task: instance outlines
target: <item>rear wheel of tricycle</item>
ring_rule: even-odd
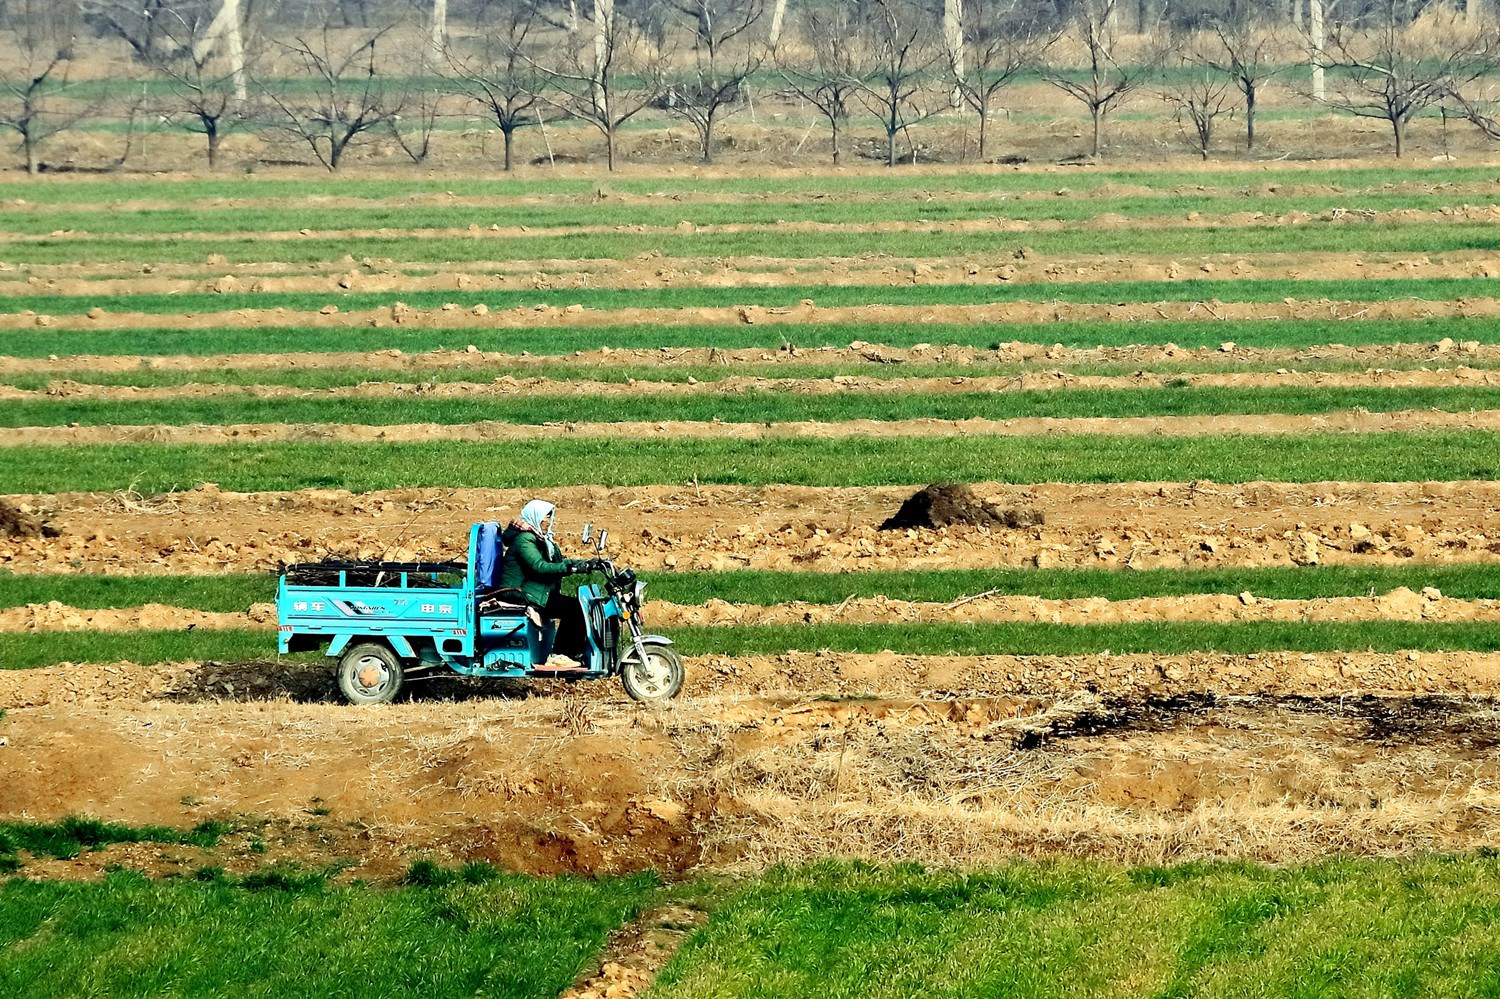
[[[357,705],[384,704],[394,700],[402,688],[404,673],[400,658],[387,646],[375,643],[363,643],[350,647],[339,660],[338,674],[340,690],[348,702]]]
[[[627,652],[627,658],[621,663],[621,678],[625,691],[631,698],[641,701],[664,701],[676,696],[683,685],[685,674],[684,664],[680,656],[668,646],[652,643],[644,643],[646,657],[642,662],[632,649]]]

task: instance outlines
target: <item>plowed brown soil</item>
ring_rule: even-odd
[[[588,522],[613,529],[610,552],[621,562],[647,570],[747,568],[818,571],[1041,566],[1111,568],[1261,566],[1311,563],[1378,564],[1500,560],[1500,484],[1489,482],[1417,483],[1252,483],[1226,486],[1198,483],[982,485],[979,493],[1000,507],[1040,510],[1046,525],[1027,529],[950,528],[937,531],[878,531],[914,487],[835,489],[796,487],[575,487],[546,490],[561,512],[560,537]],[[12,497],[28,509],[44,511],[66,533],[56,539],[0,540],[0,568],[18,572],[198,573],[268,571],[281,562],[314,560],[331,551],[400,559],[462,557],[473,520],[510,518],[531,495],[519,490],[397,490],[354,495],[336,489],[240,495],[207,487],[150,500],[123,493]]]
[[[1362,365],[1369,369],[1420,364],[1453,367],[1500,364],[1500,346],[1476,341],[1351,346],[1334,344],[1305,349],[1228,347],[1188,349],[1169,344],[1079,349],[1041,343],[1005,343],[993,350],[937,345],[897,348],[856,341],[851,347],[788,348],[779,350],[662,347],[654,350],[605,348],[562,355],[538,355],[443,349],[409,355],[395,348],[365,353],[71,356],[58,358],[23,358],[0,355],[0,375],[58,372],[118,373],[143,370],[202,371],[204,383],[213,383],[213,373],[225,369],[346,369],[403,372],[474,370],[477,382],[483,374],[502,376],[538,366],[574,366],[584,375],[591,368],[724,365],[728,373],[737,365],[765,366],[847,364],[865,367],[869,378],[893,378],[928,364],[976,366],[975,376],[984,376],[988,364],[1035,364],[1061,371],[1071,367],[1110,364],[1162,365],[1190,373],[1195,366],[1211,369],[1242,366],[1250,373],[1257,367],[1305,367],[1315,370],[1328,365]],[[1149,339],[1150,325],[1142,329],[1142,340]]]
[[[439,399],[530,396],[583,397],[632,395],[701,396],[748,394],[821,395],[866,392],[885,394],[963,394],[1050,391],[1073,389],[1120,390],[1172,388],[1275,388],[1286,387],[1369,388],[1487,386],[1500,384],[1500,371],[1459,365],[1451,368],[1408,370],[1375,369],[1353,372],[1290,371],[1157,374],[1142,372],[1124,376],[1082,375],[1062,371],[1030,372],[1010,376],[876,377],[845,375],[822,379],[771,378],[734,376],[707,382],[633,380],[628,383],[501,376],[489,382],[448,381],[416,383],[370,382],[315,391],[286,385],[232,385],[205,383],[150,387],[58,381],[39,391],[0,386],[0,401],[40,401],[69,398],[133,401],[212,398],[293,398],[348,399],[417,397]]]
[[[1457,300],[1383,300],[1378,282],[1370,281],[1371,300],[1284,300],[1278,303],[1177,301],[1100,304],[1025,301],[970,305],[873,305],[821,307],[812,302],[790,307],[741,306],[592,310],[575,303],[563,306],[547,304],[481,312],[457,301],[452,309],[417,310],[398,302],[387,308],[327,313],[334,296],[319,311],[301,312],[280,308],[168,314],[111,312],[100,309],[84,315],[52,316],[30,312],[0,314],[0,329],[22,329],[40,326],[62,329],[207,329],[300,326],[441,328],[445,329],[567,327],[638,324],[652,326],[761,324],[772,326],[820,323],[932,324],[1017,323],[1116,321],[1120,322],[1309,319],[1325,320],[1453,318],[1493,319],[1500,316],[1500,299],[1476,296]]]
[[[233,424],[221,426],[176,425],[0,428],[0,447],[131,443],[194,444],[319,441],[354,442],[449,441],[525,441],[558,437],[743,439],[881,437],[1018,436],[1052,434],[1188,436],[1227,434],[1280,435],[1314,433],[1420,432],[1452,429],[1500,431],[1500,410],[1453,412],[1426,410],[1374,413],[1360,410],[1300,416],[1257,415],[1245,416],[1098,418],[1053,418],[875,421],[870,419],[828,424],[808,421],[769,423],[680,422],[676,421],[523,425],[489,422],[474,424]]]
[[[655,710],[628,704],[610,684],[583,703],[566,696],[514,699],[461,686],[379,710],[310,702],[332,696],[326,670],[280,677],[268,666],[257,685],[218,666],[74,668],[0,674],[6,780],[0,787],[0,813],[48,819],[79,812],[144,823],[252,813],[272,820],[273,848],[353,857],[356,876],[394,876],[416,855],[486,860],[530,871],[733,868],[833,854],[983,864],[1022,855],[1096,856],[1140,862],[1223,856],[1285,862],[1337,851],[1375,854],[1478,847],[1500,835],[1496,708],[1451,695],[1498,688],[1500,669],[1493,656],[1307,656],[944,660],[792,654],[767,660],[692,662],[689,697]],[[86,872],[123,859],[160,867],[162,850],[92,854],[64,867]],[[1282,689],[1277,698],[1169,697],[1167,690]],[[1386,686],[1442,690],[1447,699],[1374,699],[1363,693]],[[229,847],[233,864],[257,864],[237,839]]]

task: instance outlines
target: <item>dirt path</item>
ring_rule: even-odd
[[[1328,320],[1452,318],[1492,319],[1500,316],[1500,298],[1478,297],[1428,302],[1414,299],[1381,300],[1381,283],[1372,280],[1370,301],[1286,300],[1273,303],[1176,302],[1103,304],[1019,301],[974,305],[872,305],[819,307],[811,300],[789,307],[745,306],[592,310],[575,303],[564,306],[545,304],[501,310],[460,305],[420,311],[398,302],[387,308],[343,312],[331,301],[319,311],[301,312],[281,308],[192,313],[113,313],[98,308],[85,315],[49,316],[25,312],[0,315],[0,329],[51,327],[59,329],[206,329],[308,326],[327,328],[354,327],[390,327],[460,329],[591,327],[606,325],[795,325],[825,323],[934,324],[1094,322],[1215,321],[1230,323],[1258,320]],[[879,287],[871,287],[870,298],[879,298]]]
[[[234,424],[222,426],[174,425],[0,428],[0,447],[149,443],[206,445],[260,442],[524,441],[568,437],[770,440],[789,438],[1008,436],[1055,435],[1148,435],[1178,437],[1227,434],[1290,435],[1313,433],[1368,433],[1452,430],[1500,430],[1500,410],[1453,412],[1426,410],[1373,413],[1361,410],[1298,416],[1265,415],[1190,417],[980,419],[879,421],[752,423],[695,422],[520,424],[495,423],[366,425],[336,424]]]
[[[807,623],[1036,622],[1072,625],[1186,621],[1227,622],[1277,621],[1284,622],[1375,621],[1500,622],[1500,600],[1455,600],[1433,589],[1418,593],[1403,587],[1379,596],[1282,600],[1243,595],[1209,594],[1112,600],[1101,598],[1048,599],[1031,596],[989,596],[941,604],[884,598],[853,598],[834,605],[797,602],[760,606],[714,599],[700,606],[653,602],[649,612],[654,627],[690,626],[791,625]],[[246,612],[212,612],[155,604],[120,609],[79,609],[55,602],[0,609],[0,633],[75,631],[131,632],[140,630],[231,629],[274,630],[276,622],[274,604],[255,604]]]
[[[546,491],[562,512],[561,535],[565,547],[585,521],[612,529],[611,553],[622,563],[648,570],[718,570],[748,568],[802,571],[1021,567],[1180,568],[1308,564],[1402,564],[1500,560],[1500,485],[1494,482],[1253,484],[1197,483],[980,485],[979,494],[999,508],[1039,510],[1046,524],[1022,529],[947,528],[941,531],[878,531],[875,526],[896,511],[913,486],[871,488],[749,487],[565,487]],[[0,539],[0,567],[15,572],[201,573],[267,571],[282,562],[315,560],[329,553],[404,559],[462,557],[473,520],[510,518],[531,495],[520,490],[412,489],[354,495],[338,490],[236,494],[209,486],[154,499],[124,493],[13,497],[26,509],[42,511],[65,533],[52,539]]]
[[[1391,662],[1389,674],[1369,657],[1260,657],[1253,659],[916,660],[792,655],[723,666],[761,673],[788,694],[698,693],[655,711],[627,703],[613,686],[516,698],[462,688],[381,709],[362,710],[233,684],[216,666],[186,667],[166,682],[130,667],[0,673],[5,782],[0,783],[0,814],[46,819],[84,812],[115,820],[188,825],[207,817],[255,815],[270,820],[258,854],[237,836],[219,860],[192,851],[119,848],[33,871],[97,871],[114,862],[189,871],[206,861],[241,870],[285,853],[354,857],[353,877],[397,877],[411,859],[478,860],[538,873],[747,868],[832,855],[983,864],[1024,856],[1089,856],[1140,863],[1222,856],[1283,863],[1337,852],[1376,854],[1475,849],[1500,836],[1495,702],[1451,695],[1496,684],[1495,662],[1436,657]],[[1272,676],[1276,663],[1314,694],[1238,697],[1194,692],[1202,674]],[[1083,689],[1118,672],[1183,695],[1117,697]],[[1445,689],[1443,697],[1369,696],[1375,679],[1409,686]],[[20,693],[43,673],[80,692],[54,701]],[[871,695],[871,687],[929,683],[922,694]],[[694,661],[691,676],[714,675],[714,664]],[[867,691],[847,700],[833,692],[850,686]],[[863,670],[872,683],[836,677]]]
[[[203,372],[208,384],[222,370],[343,370],[420,373],[474,369],[475,376],[523,375],[527,368],[577,367],[581,375],[598,368],[664,368],[716,366],[731,374],[736,366],[857,365],[867,369],[858,377],[876,380],[918,376],[924,365],[974,366],[974,377],[1014,377],[985,373],[988,365],[1033,364],[1061,372],[1073,367],[1105,365],[1165,365],[1184,375],[1217,373],[1228,366],[1317,369],[1325,365],[1362,365],[1371,370],[1388,366],[1435,365],[1434,370],[1500,364],[1500,344],[1423,342],[1353,346],[1332,344],[1311,348],[1254,348],[1237,345],[1194,349],[1165,344],[1079,349],[1041,343],[1005,343],[990,349],[925,343],[908,348],[854,341],[852,346],[790,347],[779,350],[664,347],[653,349],[602,348],[559,355],[512,354],[466,349],[407,353],[395,348],[356,353],[228,354],[212,355],[76,355],[53,358],[0,356],[0,375],[54,373],[63,376],[84,372],[100,374],[161,370]],[[1196,365],[1213,371],[1192,372]]]
[[[383,293],[453,292],[463,309],[486,292],[528,290],[544,295],[583,289],[846,287],[869,287],[875,299],[882,288],[915,285],[1033,285],[1043,300],[1049,286],[1139,281],[1152,282],[1203,279],[1378,280],[1388,278],[1484,278],[1500,276],[1500,257],[1491,251],[1453,251],[1437,259],[1410,253],[1237,253],[1162,255],[1071,255],[1041,256],[1017,246],[992,253],[933,258],[865,254],[849,258],[723,257],[665,257],[646,252],[629,262],[540,259],[464,263],[463,267],[411,264],[411,274],[394,265],[340,267],[331,274],[324,268],[288,275],[267,273],[257,265],[217,268],[221,273],[189,277],[136,276],[127,278],[29,275],[6,281],[0,273],[0,305],[6,297],[50,294],[81,297],[215,293],[328,293],[332,305],[346,292]],[[1027,260],[1017,262],[1016,253],[1027,253]]]
[[[220,398],[288,399],[293,398],[334,399],[404,398],[437,399],[539,396],[581,398],[647,395],[694,397],[749,394],[820,395],[865,392],[882,394],[968,394],[1078,390],[1202,389],[1223,388],[1429,388],[1500,385],[1500,370],[1460,366],[1448,368],[1407,370],[1378,369],[1344,372],[1280,370],[1276,372],[1148,373],[1143,371],[1128,375],[1084,375],[1058,371],[1041,371],[1002,376],[886,377],[840,375],[829,378],[780,378],[733,376],[711,381],[655,381],[636,378],[624,383],[583,379],[518,378],[507,374],[486,382],[371,382],[314,390],[284,385],[233,385],[196,382],[183,385],[144,387],[56,381],[37,391],[0,385],[0,400],[37,402],[71,398],[128,401]]]

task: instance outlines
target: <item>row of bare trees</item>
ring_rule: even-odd
[[[1128,99],[1145,90],[1165,99],[1189,144],[1206,158],[1221,120],[1242,115],[1246,145],[1254,146],[1256,114],[1264,88],[1278,77],[1314,102],[1388,123],[1400,157],[1412,118],[1438,104],[1500,139],[1500,125],[1483,89],[1500,61],[1500,37],[1478,1],[1420,0],[1202,0],[1192,9],[1171,0],[705,0],[451,0],[396,6],[359,0],[1,0],[0,126],[12,133],[34,173],[44,141],[90,116],[145,114],[203,135],[210,166],[218,165],[222,139],[237,128],[272,130],[302,144],[331,171],[360,138],[383,132],[417,163],[427,159],[440,117],[478,108],[503,133],[505,169],[513,166],[515,133],[567,118],[597,129],[613,170],[621,129],[650,107],[690,125],[704,160],[712,160],[722,121],[767,97],[786,96],[813,110],[829,131],[832,160],[840,162],[849,124],[857,115],[879,121],[888,165],[916,148],[910,129],[934,116],[966,109],[977,119],[978,156],[990,157],[988,128],[1008,88],[1021,79],[1042,79],[1081,106],[1091,121],[1090,153],[1102,154],[1106,121]],[[102,39],[130,52],[131,71],[79,77]]]

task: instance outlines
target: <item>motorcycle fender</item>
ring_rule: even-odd
[[[668,646],[674,644],[671,639],[661,635],[643,635],[641,638],[641,644],[656,644]],[[629,661],[633,660],[635,649],[633,643],[625,647],[621,661]]]

